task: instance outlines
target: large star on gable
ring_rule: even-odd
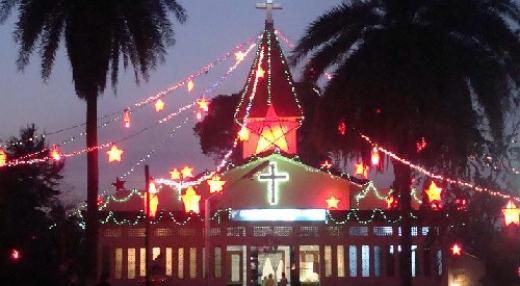
[[[271,104],[267,111],[264,123],[259,130],[259,138],[257,143],[256,152],[258,154],[271,149],[278,148],[283,151],[288,152],[288,144],[285,135],[290,131],[287,125],[277,114],[273,106]]]

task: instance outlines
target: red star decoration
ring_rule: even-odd
[[[116,180],[117,181],[111,184],[116,188],[116,191],[120,191],[125,189],[124,185],[126,181],[122,180],[121,181],[119,177],[117,177]]]
[[[462,247],[458,245],[460,244],[455,243],[450,249],[452,253],[452,255],[459,256],[462,254]]]

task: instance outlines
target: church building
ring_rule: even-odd
[[[232,165],[206,179],[204,174],[193,177],[201,183],[178,188],[159,183],[151,185],[149,201],[144,191],[119,189],[114,195],[105,197],[100,209],[99,250],[98,273],[109,274],[111,285],[144,285],[147,278],[155,285],[260,285],[270,275],[279,282],[284,274],[290,285],[400,285],[399,262],[401,228],[399,211],[388,209],[386,197],[382,197],[371,182],[332,172],[327,165],[317,169],[298,160],[298,129],[304,119],[302,110],[288,65],[279,43],[270,12],[276,6],[269,1],[265,4],[268,14],[264,31],[258,43],[256,55],[248,75],[234,118],[240,130],[238,135],[245,163]],[[438,238],[432,239],[439,228],[422,220],[415,202],[412,218],[412,276],[414,285],[470,285],[468,281],[457,283],[448,273],[449,248]],[[175,175],[189,177],[187,169],[185,174]]]

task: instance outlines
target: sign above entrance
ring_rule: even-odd
[[[231,210],[231,219],[237,221],[326,221],[326,209],[246,209],[242,210]]]
[[[277,162],[271,161],[268,167],[269,171],[267,173],[263,173],[258,175],[258,181],[263,182],[267,182],[267,191],[268,201],[270,205],[277,205],[279,200],[278,201],[279,193],[279,185],[281,182],[285,182],[289,181],[289,174],[286,172],[278,172]]]

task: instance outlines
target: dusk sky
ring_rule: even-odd
[[[230,50],[236,45],[256,36],[263,30],[265,11],[255,9],[255,0],[184,0],[179,2],[187,9],[188,21],[183,25],[176,24],[176,44],[170,48],[166,62],[153,72],[149,81],[136,86],[132,70],[122,72],[116,95],[109,85],[98,101],[99,116],[122,111],[127,107],[174,84]],[[0,64],[1,74],[0,81],[2,100],[0,107],[0,140],[5,142],[10,136],[18,135],[19,129],[34,122],[41,132],[51,132],[85,122],[85,103],[76,96],[72,82],[70,66],[63,48],[59,51],[52,76],[46,84],[40,79],[40,60],[35,55],[24,72],[18,72],[15,63],[17,48],[13,40],[13,24],[16,18],[14,13],[0,29]],[[156,153],[145,162],[150,165],[152,176],[167,177],[169,169],[187,164],[193,165],[196,172],[215,166],[215,162],[201,154],[200,148],[192,129],[196,121],[193,111],[188,111],[171,121],[149,130],[117,145],[125,151],[122,163],[108,164],[105,150],[100,151],[100,192],[112,189],[110,185],[116,177],[125,173],[154,147],[158,147]],[[234,62],[233,57],[195,80],[195,89],[189,94],[185,88],[181,88],[163,98],[166,104],[165,110],[160,114],[155,112],[152,104],[135,112],[132,117],[132,128],[124,129],[120,121],[111,124],[106,128],[99,128],[99,142],[116,141],[150,125],[168,114],[198,98],[210,85],[218,80]],[[293,43],[301,37],[309,23],[341,1],[335,0],[278,0],[283,6],[283,10],[274,11],[275,28],[280,29]],[[63,187],[67,200],[80,200],[86,197],[86,155],[67,159]],[[243,85],[254,54],[254,50],[221,87],[213,92],[210,97],[239,91]],[[127,187],[140,187],[144,186],[143,169],[140,165],[127,179]],[[57,144],[82,132],[83,128],[75,129],[48,137],[48,143]],[[66,154],[85,147],[85,137],[80,137],[74,142],[61,147]],[[186,117],[190,121],[167,141],[170,130],[183,122]],[[293,71],[296,81],[299,73]],[[282,43],[287,54],[288,48]]]

